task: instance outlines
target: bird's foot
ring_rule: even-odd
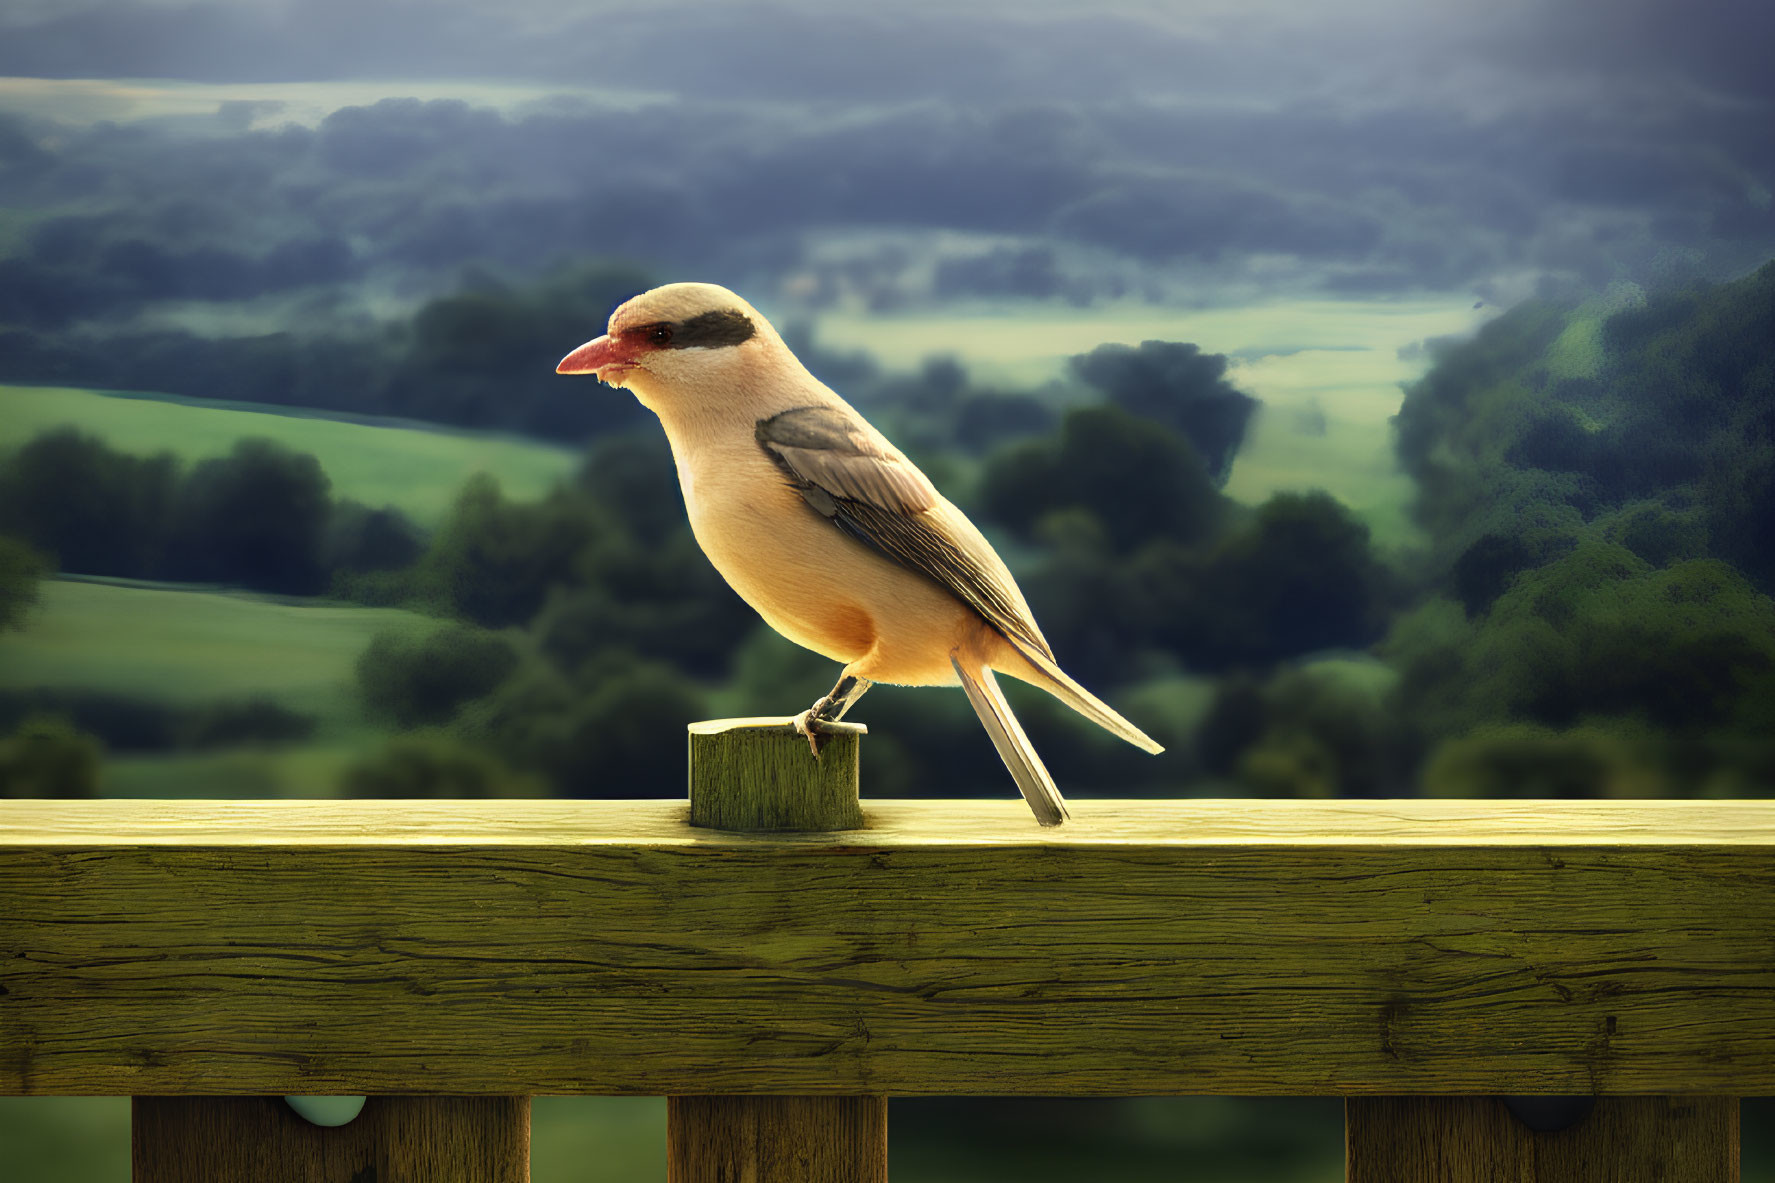
[[[807,739],[812,753],[816,761],[820,758],[822,746],[833,731],[826,726],[834,721],[831,713],[834,705],[830,696],[824,696],[806,710],[794,717],[793,724],[797,732]]]

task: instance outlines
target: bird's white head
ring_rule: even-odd
[[[659,409],[662,405],[720,397],[748,384],[745,378],[789,353],[770,324],[743,299],[722,286],[699,283],[675,283],[650,290],[625,302],[611,315],[606,334],[576,348],[557,364],[558,374],[593,374],[606,384],[631,389],[645,405]]]

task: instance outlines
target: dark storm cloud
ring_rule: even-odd
[[[1383,4],[1351,10],[1345,25],[1291,25],[1280,7],[1188,30],[1174,16],[1068,12],[1063,8],[880,11],[781,4],[582,9],[536,1],[497,13],[466,2],[146,5],[23,5],[0,17],[0,72],[51,75],[282,78],[504,76],[646,87],[620,102],[578,96],[503,112],[470,103],[398,99],[338,109],[314,126],[252,131],[275,109],[230,98],[211,119],[110,124],[0,118],[0,181],[25,219],[5,265],[32,323],[120,313],[155,299],[230,300],[375,276],[398,284],[479,263],[528,270],[595,254],[731,282],[800,277],[824,295],[858,294],[878,306],[924,297],[1015,296],[1088,302],[1187,274],[1279,276],[1345,293],[1460,288],[1488,294],[1503,276],[1554,275],[1588,283],[1638,275],[1674,255],[1730,270],[1775,247],[1769,89],[1732,41],[1766,26],[1767,16],[1720,3],[1682,30],[1673,4],[1628,0],[1622,22],[1588,1],[1515,11],[1475,38]],[[1409,17],[1427,30],[1417,58],[1401,55],[1403,42],[1364,41]],[[812,244],[863,232],[903,237],[833,258]]]
[[[288,6],[211,3],[172,5],[105,2],[19,10],[0,18],[0,74],[52,78],[172,78],[198,81],[303,80],[473,72],[478,45],[482,63],[496,67],[512,65],[512,26],[466,5],[452,7],[351,0],[313,0]]]
[[[969,255],[943,259],[937,266],[931,288],[938,298],[1003,297],[1039,300],[1061,299],[1076,305],[1084,305],[1099,297],[1114,298],[1126,294],[1127,285],[1116,275],[1089,277],[1068,272],[1052,247],[1033,246],[1020,248],[1000,247]]]
[[[149,123],[55,127],[12,120],[0,124],[0,169],[20,206],[45,213],[14,251],[14,264],[53,270],[14,274],[41,298],[52,316],[161,297],[226,299],[350,278],[386,266],[433,271],[479,262],[529,269],[581,254],[614,256],[731,280],[807,266],[806,234],[855,231],[971,232],[1025,243],[939,257],[926,287],[939,295],[1010,294],[1079,300],[1126,289],[1122,267],[1243,266],[1246,259],[1287,257],[1337,290],[1372,292],[1481,283],[1494,273],[1538,267],[1607,280],[1625,258],[1724,236],[1768,235],[1767,216],[1735,164],[1704,145],[1530,134],[1514,124],[1475,125],[1454,114],[1343,116],[1286,111],[1213,115],[1163,104],[854,107],[821,117],[798,108],[677,101],[618,107],[590,103],[514,116],[460,102],[388,101],[336,111],[315,128],[233,131],[238,112],[221,111],[205,135]],[[915,267],[903,251],[880,251],[851,285],[886,298]],[[1093,275],[1076,262],[1087,251],[1107,252]],[[70,205],[98,211],[71,221],[52,212]]]
[[[747,100],[902,101],[918,95],[968,101],[1043,97],[1094,98],[1159,89],[1169,92],[1224,91],[1246,77],[1253,63],[1231,57],[1211,41],[1172,30],[1152,20],[1106,12],[1053,13],[1010,6],[898,12],[873,6],[805,3],[486,6],[466,1],[418,4],[407,0],[305,0],[301,3],[161,5],[102,0],[70,6],[23,7],[0,19],[0,74],[58,78],[149,77],[215,82],[406,78],[508,77],[638,88],[693,97]],[[1114,70],[1081,68],[1081,63],[1112,61]]]
[[[1500,55],[1530,70],[1551,68],[1621,87],[1662,88],[1672,84],[1759,104],[1775,103],[1775,72],[1770,69],[1770,48],[1775,45],[1775,7],[1760,0],[1560,0],[1534,5],[1526,22],[1498,28],[1488,40]]]
[[[1214,260],[1229,254],[1270,251],[1300,256],[1363,257],[1375,248],[1383,235],[1379,218],[1351,206],[1317,197],[1273,191],[1239,179],[1180,175],[1112,184],[1059,214],[1056,228],[1065,235],[1150,259],[1190,257]]]

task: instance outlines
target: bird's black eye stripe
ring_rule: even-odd
[[[718,348],[738,345],[756,336],[756,327],[746,315],[736,310],[722,310],[699,314],[679,322],[656,322],[624,330],[624,335],[638,337],[659,349]]]
[[[756,335],[756,327],[745,314],[736,310],[720,310],[702,313],[671,326],[670,348],[718,348],[738,345]]]

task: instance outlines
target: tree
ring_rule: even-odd
[[[345,797],[383,799],[447,798],[472,799],[539,796],[543,787],[533,778],[516,773],[489,752],[444,734],[432,732],[397,736],[377,754],[348,766],[341,778],[340,789]]]
[[[572,679],[540,663],[526,668],[490,696],[469,706],[456,725],[462,737],[488,747],[513,767],[545,776],[557,794],[578,797],[657,797],[683,792],[668,772],[683,753],[685,722],[701,717],[705,708],[701,689],[671,667],[612,652],[581,668]]]
[[[1395,796],[1405,791],[1415,750],[1412,739],[1386,701],[1387,677],[1375,678],[1376,666],[1350,663],[1285,668],[1263,683],[1239,675],[1224,681],[1198,730],[1196,742],[1204,767],[1264,796]]]
[[[446,627],[419,638],[385,632],[375,636],[356,662],[356,678],[370,713],[404,728],[446,722],[464,702],[490,694],[518,666],[518,654],[509,641],[491,632],[459,625]]]
[[[688,534],[685,509],[671,452],[662,432],[656,429],[636,434],[630,433],[606,437],[594,443],[575,476],[575,485],[600,504],[619,510],[624,527],[639,543],[656,544],[676,534]]]
[[[198,462],[180,489],[175,508],[169,572],[182,579],[233,583],[253,589],[296,595],[312,595],[326,588],[327,574],[322,561],[323,540],[331,513],[330,483],[314,456],[294,451],[271,439],[240,439],[227,456]]]
[[[464,485],[447,521],[420,564],[415,581],[421,597],[434,600],[445,609],[490,629],[526,623],[540,610],[552,589],[573,584],[575,565],[583,550],[618,533],[602,506],[560,488],[538,503],[508,502],[494,477],[479,473]]]
[[[1205,354],[1194,344],[1148,340],[1135,347],[1110,343],[1070,359],[1070,368],[1077,377],[1106,394],[1114,404],[1136,416],[1166,425],[1189,441],[1216,485],[1224,485],[1258,402],[1224,379],[1229,360],[1222,354]]]
[[[1535,570],[1521,573],[1485,614],[1471,620],[1445,601],[1433,601],[1399,623],[1383,648],[1402,673],[1398,706],[1432,738],[1454,738],[1486,725],[1525,723],[1561,728],[1602,720],[1624,721],[1665,734],[1765,740],[1775,719],[1775,604],[1732,567],[1717,560],[1697,559],[1657,570],[1620,545],[1587,540],[1568,555]]]
[[[389,571],[409,566],[423,554],[425,540],[422,532],[403,512],[392,506],[374,509],[353,500],[341,500],[334,507],[323,538],[322,565],[328,570],[354,572]]]
[[[54,557],[55,567],[61,571],[142,578],[156,576],[166,542],[169,512],[181,470],[170,452],[143,458],[115,451],[95,436],[67,427],[44,432],[21,447],[0,472],[0,527]]]
[[[1667,564],[1708,555],[1729,561],[1764,589],[1775,589],[1775,263],[1739,280],[1658,294],[1625,309],[1602,300],[1569,307],[1534,301],[1512,309],[1465,342],[1441,349],[1429,374],[1408,388],[1397,422],[1399,459],[1419,484],[1414,514],[1428,532],[1445,584],[1473,609],[1482,609],[1516,573],[1556,561],[1584,539],[1618,541],[1649,562]]]
[[[553,362],[575,344],[599,333],[620,302],[655,285],[632,267],[592,263],[561,269],[537,281],[515,286],[486,275],[475,276],[462,290],[431,300],[416,313],[409,327],[405,348],[388,377],[384,398],[399,413],[473,426],[507,426],[557,438],[580,440],[592,432],[631,425],[643,414],[632,398],[582,383],[571,392],[553,371]]]
[[[695,676],[718,677],[725,673],[735,640],[751,627],[757,616],[723,580],[697,546],[689,531],[682,527],[651,547],[625,538],[581,551],[570,585],[557,589],[533,623],[541,648],[569,672],[613,648],[665,661]]]
[[[0,797],[29,798],[80,798],[97,796],[102,748],[96,739],[78,731],[62,717],[38,715],[25,719],[11,737],[0,741]]]
[[[1202,555],[1192,587],[1179,589],[1178,607],[1155,627],[1191,664],[1211,668],[1270,663],[1323,650],[1366,647],[1381,635],[1390,601],[1389,577],[1373,554],[1367,527],[1327,493],[1318,492],[1277,494]]]
[[[1113,406],[1073,410],[1063,421],[1057,437],[1042,438],[1004,450],[989,461],[979,497],[987,514],[1028,538],[1043,516],[1057,510],[1077,508],[1092,512],[1118,550],[1125,551],[1158,536],[1193,544],[1206,538],[1221,521],[1226,507],[1196,452],[1174,431]]]
[[[48,571],[48,561],[31,547],[14,538],[0,535],[0,631],[22,627],[27,614],[39,602],[39,583]]]

